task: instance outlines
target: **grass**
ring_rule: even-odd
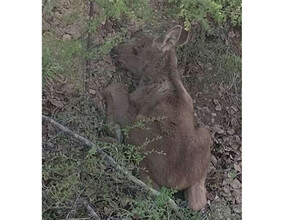
[[[81,60],[85,53],[82,41],[80,40],[63,40],[58,38],[52,33],[48,33],[43,36],[42,57],[42,72],[43,78],[53,78],[58,75],[62,75],[63,76],[71,79],[76,82],[80,81],[83,65]]]

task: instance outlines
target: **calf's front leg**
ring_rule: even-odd
[[[115,129],[114,135],[116,139],[120,142],[124,141],[123,140],[120,129],[118,128],[123,128],[133,123],[136,113],[134,106],[130,103],[129,98],[129,94],[128,89],[125,84],[121,83],[116,83],[107,87],[104,91],[104,95],[106,102],[106,123],[114,125],[118,129]]]

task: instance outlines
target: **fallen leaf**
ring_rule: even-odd
[[[236,177],[231,183],[230,185],[235,189],[237,189],[241,188],[242,184],[240,182]]]
[[[231,105],[231,109],[236,112],[239,110],[235,107],[233,106],[232,106]]]
[[[215,105],[218,105],[219,103],[220,102],[216,99],[213,100],[213,101]]]
[[[64,103],[58,100],[54,99],[49,99],[50,102],[55,106],[60,108],[64,107]]]
[[[217,161],[216,157],[212,154],[211,155],[211,160],[212,164],[216,167]]]
[[[228,129],[227,132],[228,134],[232,135],[236,132],[232,129]]]
[[[90,89],[89,92],[90,94],[95,95],[96,93],[96,91],[92,89]]]
[[[225,132],[221,127],[220,129],[220,125],[216,124],[213,128],[213,129],[216,133],[221,134],[225,133]]]
[[[240,214],[241,212],[242,214],[242,208],[241,204],[237,204],[233,206],[233,211]]]
[[[211,192],[207,194],[207,198],[212,201],[215,199],[216,195],[214,192]]]
[[[236,118],[233,117],[231,120],[231,123],[232,127],[237,127],[239,124]]]
[[[234,169],[239,172],[241,173],[241,169],[242,170],[240,165],[239,165],[235,163],[234,165]]]
[[[241,189],[237,189],[232,191],[232,195],[235,197],[236,201],[236,203],[237,203],[241,204],[242,202],[242,196]]]
[[[230,144],[233,150],[236,151],[239,147],[240,146],[236,143],[232,143]]]
[[[215,109],[217,111],[221,111],[222,109],[221,105],[220,104],[216,106]]]

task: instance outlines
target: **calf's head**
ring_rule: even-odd
[[[166,34],[155,38],[145,36],[137,38],[131,43],[125,43],[117,45],[111,52],[111,57],[117,64],[135,74],[139,76],[147,78],[149,80],[154,81],[162,77],[167,74],[169,68],[176,69],[177,67],[177,60],[174,49],[177,45],[178,46],[185,44],[188,40],[188,32],[183,29],[181,25],[177,25],[169,30]]]

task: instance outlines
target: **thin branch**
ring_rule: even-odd
[[[100,218],[96,213],[92,207],[90,206],[89,202],[85,199],[80,197],[79,199],[85,207],[90,214],[93,219],[96,220],[100,220]]]
[[[88,220],[91,218],[67,218],[65,219],[59,219],[62,220]]]
[[[102,150],[96,145],[92,142],[76,133],[52,119],[44,115],[42,115],[43,120],[48,122],[50,123],[59,129],[72,136],[76,139],[80,141],[89,147],[94,147],[101,158],[103,159],[118,171],[122,173],[129,180],[133,182],[154,196],[160,196],[160,192],[147,185],[142,181],[138,179],[134,176],[126,169],[117,164],[111,156],[110,156]],[[168,201],[169,206],[175,211],[178,211],[179,209],[178,205],[173,200],[169,198]]]
[[[91,64],[90,58],[86,57],[85,62],[85,72],[83,77],[84,83],[84,92],[87,93],[88,93],[89,89],[90,79],[90,62]],[[91,24],[94,11],[94,2],[91,0],[89,0],[89,27]],[[86,51],[88,52],[91,47],[92,43],[92,34],[90,30],[88,30],[87,42]]]

